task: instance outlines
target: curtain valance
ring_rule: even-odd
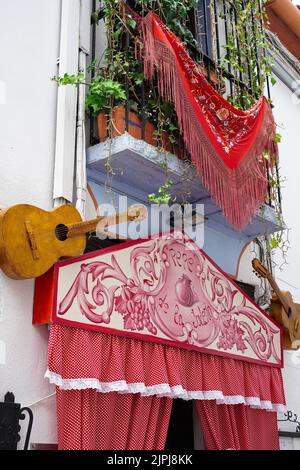
[[[82,390],[93,389],[103,393],[114,392],[140,394],[144,396],[153,396],[200,400],[216,400],[218,404],[244,404],[257,408],[282,412],[285,403],[282,378],[280,369],[202,353],[159,344],[61,325],[54,324],[51,328],[49,346],[49,368],[46,374],[48,378],[62,390]]]

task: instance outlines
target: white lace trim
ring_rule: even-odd
[[[180,398],[186,400],[216,400],[217,404],[244,404],[254,408],[264,409],[279,412],[285,412],[286,408],[284,404],[274,404],[270,401],[261,400],[259,397],[244,397],[240,395],[232,396],[224,396],[222,391],[217,390],[203,391],[188,391],[179,385],[171,387],[167,384],[159,384],[151,386],[147,386],[143,383],[127,383],[126,381],[108,382],[100,382],[98,379],[92,378],[63,379],[60,375],[53,372],[48,369],[44,377],[49,379],[50,383],[54,384],[63,390],[75,390],[94,389],[102,393],[116,392],[123,393],[139,393],[143,396],[155,396],[174,398]]]

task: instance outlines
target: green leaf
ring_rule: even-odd
[[[173,181],[174,180],[168,179],[167,180],[164,185],[165,188],[169,188],[170,187],[174,184]]]
[[[130,18],[129,20],[128,18],[127,24],[133,29],[135,29],[137,25],[136,21],[135,20]]]
[[[281,143],[282,139],[282,137],[280,133],[276,133],[275,136],[274,141],[277,143]]]
[[[279,247],[280,243],[280,239],[279,239],[275,236],[270,239],[270,246],[271,250],[277,249]]]
[[[277,81],[275,77],[274,78],[272,74],[271,81],[271,82],[274,87],[275,83],[277,83]]]

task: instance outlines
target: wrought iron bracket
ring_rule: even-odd
[[[27,430],[25,439],[24,450],[28,450],[29,442],[32,428],[33,418],[33,414],[30,408],[24,407],[22,409],[20,404],[15,402],[15,397],[13,393],[7,392],[4,398],[4,402],[0,402],[0,450],[17,450],[17,446],[20,439],[19,433],[21,429],[19,422],[21,420],[25,420],[27,412],[29,418]]]
[[[295,434],[299,433],[299,438],[300,436],[300,421],[298,421],[298,417],[297,414],[293,413],[292,411],[288,410],[288,411],[284,413],[285,419],[278,419],[278,422],[290,422],[296,425],[295,429],[296,430],[292,433]],[[280,434],[281,433],[284,432],[279,430]]]

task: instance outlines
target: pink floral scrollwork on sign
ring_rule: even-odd
[[[281,366],[281,357],[280,328],[249,299],[185,234],[176,231],[172,234],[164,235],[141,241],[125,243],[114,252],[105,250],[72,261],[58,263],[57,308],[54,321],[109,332],[132,335],[140,339],[164,342],[177,346],[200,350],[268,364]]]

